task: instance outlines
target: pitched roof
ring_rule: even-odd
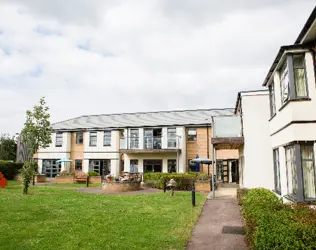
[[[53,129],[58,130],[73,130],[117,128],[136,127],[166,126],[187,125],[204,125],[212,123],[212,117],[217,116],[230,116],[234,115],[234,108],[229,108],[227,109],[210,109],[188,110],[165,111],[153,112],[126,113],[116,114],[108,114],[96,115],[82,116],[52,124]]]

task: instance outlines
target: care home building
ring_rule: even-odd
[[[293,45],[281,46],[264,81],[263,85],[269,89],[270,101],[269,135],[273,154],[274,178],[274,191],[281,196],[287,201],[295,201],[299,202],[316,200],[316,187],[315,183],[316,175],[315,167],[316,135],[316,83],[315,79],[316,43],[316,7]]]
[[[49,177],[54,177],[66,168],[67,163],[58,163],[57,160],[68,157],[71,161],[70,165],[72,170],[94,171],[102,175],[110,173],[116,177],[123,172],[175,172],[182,173],[193,170],[208,173],[209,169],[205,166],[196,167],[190,165],[190,160],[199,157],[212,158],[211,140],[212,134],[212,117],[229,116],[234,116],[234,109],[206,109],[202,110],[189,110],[154,112],[97,115],[83,116],[53,124],[52,142],[47,148],[38,150],[37,156],[39,167],[39,171]],[[233,149],[217,151],[217,162],[238,161],[238,151]]]

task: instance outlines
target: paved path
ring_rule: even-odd
[[[244,235],[238,234],[232,234],[222,233],[223,227],[228,226],[234,226],[241,227],[242,225],[240,211],[240,209],[235,199],[230,197],[220,197],[213,200],[207,200],[203,208],[203,210],[196,226],[193,231],[191,239],[186,250],[244,250],[248,249],[246,246],[244,239]]]

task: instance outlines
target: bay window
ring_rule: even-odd
[[[301,53],[302,54],[287,54],[285,60],[279,70],[280,74],[280,80],[281,98],[282,104],[286,103],[288,100],[292,100],[306,98],[308,97],[307,84],[306,77],[305,54]]]
[[[314,200],[316,200],[316,188],[315,184],[316,176],[314,158],[314,147],[313,143],[309,142],[299,142],[301,143],[296,143],[290,146],[285,147],[286,165],[287,174],[288,196],[294,197],[295,201],[300,202]]]

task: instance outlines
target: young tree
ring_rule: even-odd
[[[14,138],[13,138],[6,134],[2,134],[1,136],[0,134],[0,160],[8,160],[15,161],[16,159],[17,144]]]
[[[41,148],[46,148],[51,142],[51,136],[52,130],[51,125],[49,119],[50,119],[49,108],[46,104],[44,96],[39,100],[39,104],[34,106],[32,111],[28,110],[26,113],[26,121],[23,129],[21,133],[21,139],[26,145],[28,149],[29,155],[29,159],[32,159],[34,154]],[[26,182],[29,181],[28,174],[25,174],[28,170],[29,172],[31,168],[28,163],[22,173],[22,178],[26,181],[23,181],[25,186],[30,184]],[[33,174],[33,186],[34,184],[34,180],[37,170],[37,164],[35,171],[29,174]],[[23,177],[23,172],[24,172],[26,178]],[[34,166],[34,164],[31,165]],[[26,190],[27,193],[27,187]]]

